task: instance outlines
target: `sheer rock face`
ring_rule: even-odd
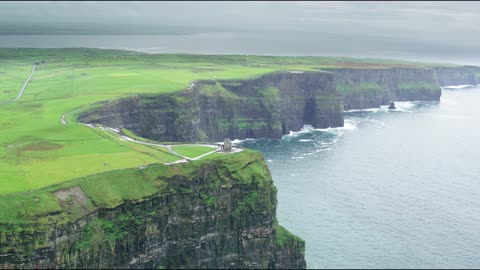
[[[411,68],[362,69],[345,69],[331,69],[335,76],[337,90],[343,94],[345,110],[357,109],[376,108],[382,105],[388,105],[392,100],[397,101],[436,101],[440,100],[441,90],[437,82],[435,71],[431,69]]]
[[[306,123],[316,128],[323,128],[343,126],[343,110],[377,108],[382,105],[387,105],[392,101],[439,101],[441,94],[440,85],[453,84],[476,84],[478,73],[474,67],[440,68],[345,68],[327,69],[323,72],[274,72],[257,78],[241,80],[198,80],[187,90],[168,94],[150,95],[142,95],[112,102],[84,113],[79,117],[79,121],[94,124],[101,124],[112,127],[126,128],[143,137],[161,141],[191,142],[196,141],[221,141],[226,137],[234,139],[257,138],[280,138],[291,131],[299,131]]]
[[[344,104],[345,110],[358,109],[374,108],[384,105],[388,105],[391,100],[398,101],[440,101],[441,91],[440,87],[452,85],[477,85],[480,79],[480,67],[470,66],[459,66],[457,67],[412,68],[395,68],[373,69],[348,68],[328,69],[335,74],[336,88],[344,97]]]
[[[260,154],[250,152],[233,155],[224,159],[197,162],[195,168],[188,168],[189,164],[175,165],[169,168],[179,173],[161,174],[166,166],[156,165],[148,169],[149,175],[158,171],[162,189],[151,196],[122,201],[113,207],[99,207],[87,213],[69,213],[77,217],[67,222],[56,223],[51,221],[69,209],[68,205],[60,204],[63,210],[55,212],[23,224],[1,224],[0,237],[0,268],[139,268],[143,269],[188,268],[306,268],[303,240],[291,234],[278,224],[276,218],[276,191],[266,164]],[[95,200],[84,203],[97,204]],[[69,189],[81,192],[80,188]],[[53,193],[62,195],[62,191]]]
[[[440,86],[465,85],[477,85],[480,80],[480,67],[472,66],[462,66],[460,67],[436,67],[435,69],[437,76],[438,82]]]
[[[79,121],[94,124],[98,123],[112,127],[126,128],[141,136],[160,141],[221,141],[226,137],[234,139],[257,138],[278,138],[292,131],[299,131],[307,123],[316,128],[322,128],[343,126],[343,106],[342,97],[336,92],[333,74],[323,72],[305,72],[301,73],[277,72],[261,76],[260,78],[247,80],[196,81],[190,89],[170,94],[142,96],[120,100],[89,111],[80,116]]]

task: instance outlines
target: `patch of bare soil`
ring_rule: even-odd
[[[57,197],[62,208],[69,212],[74,213],[84,214],[88,213],[87,204],[88,200],[87,197],[83,191],[79,186],[76,186],[68,188],[59,190],[52,193]]]

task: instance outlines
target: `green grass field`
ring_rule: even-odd
[[[61,125],[60,118],[67,112],[102,101],[143,93],[166,93],[185,89],[193,79],[214,79],[247,78],[278,70],[318,70],[329,67],[364,67],[421,66],[428,67],[432,64],[422,64],[403,61],[325,57],[277,57],[255,56],[216,56],[177,54],[162,54],[153,55],[114,50],[86,49],[0,49],[0,195],[22,192],[45,187],[73,179],[107,171],[143,166],[149,164],[170,162],[180,159],[160,147],[153,147],[122,141],[118,137],[105,131],[90,128],[76,122],[74,112],[67,117],[68,125]],[[18,101],[4,103],[16,97],[31,70],[33,61],[47,61],[38,66],[22,98]],[[176,150],[190,156],[200,155],[209,149],[198,147],[185,147],[175,146]]]
[[[205,146],[197,146],[183,145],[179,145],[177,146],[173,146],[172,148],[175,152],[179,154],[187,157],[194,158],[212,151],[216,150],[217,149]]]

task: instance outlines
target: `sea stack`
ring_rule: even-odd
[[[391,102],[388,108],[389,110],[393,110],[396,109],[395,104],[394,102]]]

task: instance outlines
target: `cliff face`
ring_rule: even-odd
[[[464,66],[460,67],[436,67],[435,70],[437,74],[438,82],[440,86],[465,85],[477,85],[479,81],[480,77],[480,68],[473,66]]]
[[[335,74],[336,88],[344,97],[344,110],[357,109],[374,108],[383,105],[387,105],[391,101],[436,101],[440,99],[441,94],[441,90],[437,82],[435,71],[431,69],[409,68],[366,69],[361,69],[344,68],[340,69],[330,69]]]
[[[332,74],[321,72],[307,72],[299,73],[277,72],[262,76],[256,79],[244,80],[198,81],[188,90],[167,95],[143,96],[116,101],[100,108],[89,111],[79,117],[79,121],[87,123],[97,123],[112,127],[123,127],[133,131],[140,136],[161,141],[219,141],[226,137],[238,139],[266,137],[267,138],[279,138],[284,134],[301,129],[304,124],[309,124],[316,128],[322,128],[343,126],[343,104],[341,96],[336,92],[334,78]]]
[[[10,221],[0,225],[0,268],[227,268],[305,268],[304,241],[291,234],[276,222],[276,191],[265,163],[259,153],[245,152],[223,158],[169,166],[154,165],[141,169],[133,169],[107,173],[82,179],[63,189],[51,188],[43,193],[21,194],[9,199],[23,203],[33,199],[32,206],[26,213],[18,212]],[[111,186],[125,180],[131,184],[128,192],[122,195],[117,187],[113,192]],[[132,196],[143,191],[145,196]],[[102,185],[102,181],[113,182]]]
[[[301,73],[281,72],[270,73],[255,79],[244,80],[198,81],[187,90],[171,94],[153,95],[143,95],[113,102],[99,108],[88,111],[79,117],[79,121],[87,123],[98,124],[120,128],[124,127],[143,137],[161,141],[219,141],[226,137],[238,139],[253,138],[279,138],[290,131],[299,131],[305,123],[317,128],[322,128],[343,126],[343,110],[373,108],[388,104],[392,101],[440,101],[441,92],[440,85],[476,84],[479,73],[477,67],[439,67],[434,69],[420,68],[342,68],[328,69],[324,72],[305,72]]]

